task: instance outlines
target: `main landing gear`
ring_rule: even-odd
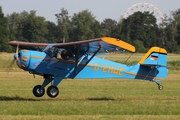
[[[54,97],[58,96],[59,92],[59,89],[55,86],[49,86],[46,92],[47,92],[47,95],[52,98],[56,98]],[[34,96],[38,97],[42,97],[45,93],[45,89],[43,88],[44,89],[40,88],[43,86],[39,85],[37,85],[33,88],[33,92]]]
[[[38,97],[42,97],[45,93],[45,88],[44,90],[45,86],[47,86],[51,81],[52,85],[48,87],[46,92],[49,97],[54,98],[58,96],[59,92],[59,90],[57,86],[62,80],[62,78],[56,77],[51,77],[47,76],[43,78],[45,78],[45,79],[42,85],[37,85],[33,88],[32,92],[33,91],[34,96]],[[53,80],[53,84],[52,82]]]

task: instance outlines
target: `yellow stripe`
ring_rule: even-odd
[[[45,57],[41,56],[30,56],[30,58],[36,58],[43,59]]]
[[[26,49],[24,49],[23,52],[28,52],[28,50]]]

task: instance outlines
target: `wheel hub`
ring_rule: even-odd
[[[50,92],[54,97],[56,95],[58,91],[54,88],[50,90]]]

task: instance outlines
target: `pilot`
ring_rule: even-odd
[[[61,53],[61,58],[65,60],[68,60],[72,59],[72,55],[70,51],[69,50],[65,50],[65,48]]]
[[[53,57],[58,58],[59,50],[56,48],[54,52],[54,53]]]

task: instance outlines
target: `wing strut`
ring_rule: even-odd
[[[73,74],[73,75],[72,79],[73,78],[78,74],[75,74],[76,72],[78,61],[79,58],[78,57],[80,54],[80,46],[81,44],[78,45],[78,50],[76,51],[75,62],[75,66]]]
[[[73,77],[72,77],[73,80],[75,77],[80,71],[83,70],[85,66],[92,60],[93,57],[99,52],[99,50],[101,49],[101,46],[98,47],[98,49],[94,53],[88,60],[85,64],[83,63],[83,66],[82,63],[81,63],[82,61],[78,64],[78,58],[76,57],[76,63],[75,63],[75,68],[73,73]],[[77,70],[78,65],[82,65],[82,67],[79,70]],[[83,60],[85,57],[88,57],[88,54],[86,54],[86,56],[81,59]],[[78,53],[77,53],[78,55],[77,56],[79,55],[79,48],[78,51],[77,51]],[[80,48],[80,47],[79,47]]]

